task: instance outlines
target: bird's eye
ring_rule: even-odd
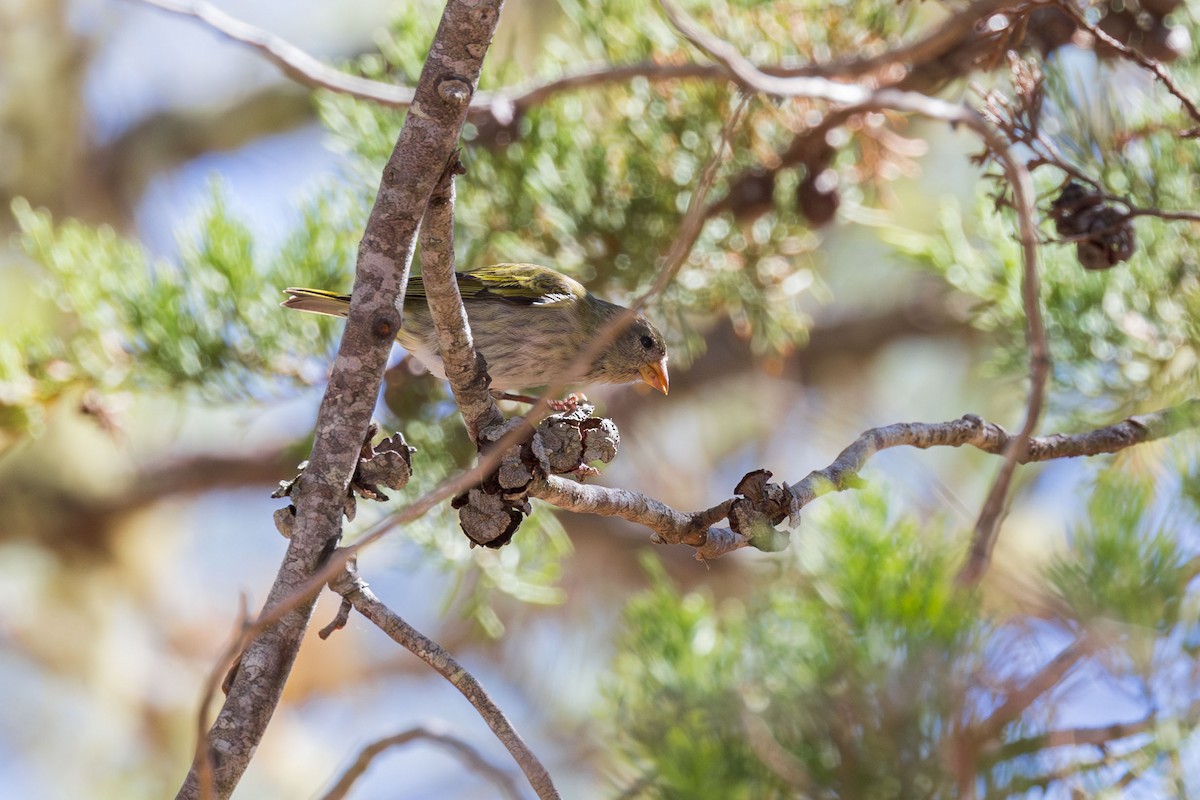
[[[640,342],[643,347],[648,350],[653,348],[654,344],[654,340],[648,335],[642,335],[640,338]]]

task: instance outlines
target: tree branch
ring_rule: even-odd
[[[328,65],[283,38],[236,18],[204,0],[139,0],[145,4],[172,13],[195,18],[211,30],[232,41],[250,46],[279,68],[286,76],[303,85],[372,100],[391,107],[407,107],[413,102],[415,93],[412,88],[394,85],[349,74]]]
[[[1162,63],[1121,42],[1089,21],[1072,0],[1058,0],[1057,4],[1079,27],[1087,31],[1094,37],[1126,59],[1135,63],[1154,74],[1167,90],[1180,101],[1186,111],[1195,121],[1200,122],[1200,108],[1180,89]]]
[[[321,800],[344,800],[357,780],[366,772],[373,760],[389,749],[424,740],[441,745],[465,764],[470,769],[480,774],[492,782],[502,795],[510,800],[522,800],[522,796],[511,776],[486,760],[475,748],[444,730],[442,725],[426,725],[415,727],[394,735],[380,739],[367,745],[360,751],[353,764],[346,769],[331,789],[321,796]]]
[[[1029,169],[1018,159],[1009,145],[989,124],[980,130],[986,144],[1004,169],[1012,191],[1023,258],[1022,299],[1026,317],[1026,340],[1029,353],[1029,383],[1025,419],[1019,434],[1006,448],[1003,462],[976,521],[972,543],[967,559],[955,578],[959,585],[973,586],[981,579],[989,563],[999,533],[999,524],[1005,509],[1013,475],[1041,416],[1050,366],[1047,341],[1040,303],[1038,237],[1034,188]]]
[[[854,488],[857,476],[871,457],[882,450],[902,446],[920,448],[969,446],[990,454],[1005,455],[1015,452],[1017,464],[1112,453],[1200,425],[1200,399],[1193,399],[1179,406],[1129,418],[1113,425],[1079,434],[1057,434],[1030,438],[1023,447],[1013,450],[1022,438],[974,415],[943,423],[899,423],[867,430],[839,454],[832,463],[788,487],[800,509],[826,493]],[[697,557],[708,560],[752,544],[749,537],[726,528],[710,527],[728,516],[735,497],[704,511],[685,513],[636,491],[573,482],[554,475],[532,483],[529,494],[568,511],[620,517],[651,529],[656,543],[683,544],[695,548]]]
[[[393,612],[373,594],[366,583],[359,578],[349,566],[329,587],[351,602],[356,610],[396,642],[412,652],[452,684],[479,713],[491,730],[509,751],[528,779],[531,785],[541,800],[561,798],[548,772],[536,756],[528,747],[504,714],[474,677],[448,653],[435,642],[422,634]]]
[[[1012,442],[979,516],[969,557],[958,577],[960,584],[971,585],[980,579],[989,561],[1012,478],[1024,442],[1033,432],[1041,413],[1049,368],[1047,344],[1041,314],[1038,281],[1038,242],[1032,182],[1028,169],[1012,152],[1006,139],[975,110],[914,92],[895,89],[872,90],[857,84],[844,84],[817,77],[778,77],[765,74],[741,55],[732,45],[707,31],[675,4],[674,0],[660,0],[670,20],[687,40],[725,66],[737,80],[759,92],[779,96],[828,100],[846,107],[842,112],[886,108],[906,111],[970,128],[985,142],[1004,170],[1013,190],[1024,261],[1022,295],[1027,321],[1027,339],[1030,352],[1030,384],[1024,425],[1018,439]]]
[[[1141,719],[1098,726],[1051,730],[1044,733],[1007,742],[999,747],[996,754],[996,761],[1004,761],[1041,752],[1048,748],[1088,746],[1105,747],[1115,741],[1150,732],[1164,720],[1157,714],[1152,714]],[[1200,703],[1193,703],[1190,708],[1181,715],[1180,721],[1190,726],[1195,725],[1195,718],[1200,715]]]
[[[968,733],[977,746],[985,745],[999,737],[1005,727],[1016,719],[1037,700],[1057,685],[1076,664],[1095,649],[1096,641],[1085,632],[1053,658],[1023,684],[1008,695],[1000,706],[985,720]]]
[[[430,199],[420,230],[422,277],[446,375],[472,441],[478,445],[481,431],[504,423],[504,418],[489,391],[490,378],[486,370],[486,361],[475,349],[469,322],[454,275],[453,222],[455,194],[454,175],[462,173],[463,168],[456,152],[448,162]]]
[[[867,58],[849,58],[822,64],[773,65],[761,67],[762,73],[782,77],[815,77],[827,79],[858,79],[926,91],[961,73],[960,63],[973,64],[983,46],[989,47],[1006,35],[1005,29],[995,30],[981,26],[982,21],[1000,12],[1014,14],[1031,6],[1027,0],[980,0],[948,18],[925,37]],[[204,0],[140,0],[162,10],[198,19],[220,35],[259,51],[293,81],[310,88],[326,90],[394,108],[406,108],[412,102],[413,90],[345,73],[322,62],[278,36],[229,15]],[[558,94],[643,78],[654,82],[689,79],[718,80],[729,77],[724,65],[690,64],[665,64],[648,61],[624,66],[596,65],[534,86],[474,94],[468,118],[477,125],[508,127],[531,109]]]
[[[280,698],[309,619],[320,586],[306,588],[339,537],[347,487],[354,472],[392,342],[400,324],[400,313],[418,226],[434,184],[457,141],[499,14],[501,0],[448,1],[414,95],[414,99],[386,168],[360,247],[349,317],[317,420],[313,452],[292,496],[297,510],[288,550],[264,607],[265,616],[277,605],[296,605],[246,646],[225,702],[203,745],[212,759],[215,796],[228,798],[246,768]],[[194,764],[177,797],[197,798],[200,790]]]
[[[575,482],[556,476],[547,476],[532,483],[528,494],[565,510],[607,516],[616,516],[647,527],[654,532],[654,541],[669,544],[683,544],[695,548],[697,558],[711,559],[748,545],[748,541],[726,528],[709,527],[728,516],[731,499],[708,510],[690,513],[682,512],[637,491]]]

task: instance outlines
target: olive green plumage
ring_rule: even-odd
[[[566,376],[575,358],[585,349],[600,330],[626,309],[592,295],[577,281],[548,268],[530,264],[499,264],[455,274],[476,346],[486,359],[494,390],[510,390],[542,386]],[[580,384],[645,382],[666,394],[668,388],[667,355],[664,339],[651,322],[639,316],[605,348],[581,377]],[[409,280],[405,296],[404,315],[397,341],[437,376],[445,377],[422,279],[416,275]],[[350,296],[320,290],[288,288],[289,297],[282,305],[304,311],[343,317],[348,313]]]

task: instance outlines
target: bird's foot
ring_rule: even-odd
[[[553,399],[546,401],[552,410],[559,413],[569,413],[575,411],[579,405],[588,402],[587,397],[581,393],[571,393],[565,398],[558,400]],[[494,397],[499,400],[506,400],[527,403],[532,405],[537,403],[539,399],[533,396],[503,392],[495,392]]]
[[[582,464],[569,474],[574,476],[578,482],[583,483],[588,478],[600,475],[600,471],[592,466],[586,464]]]
[[[579,405],[588,402],[587,397],[581,393],[570,393],[567,397],[560,400],[549,400],[548,403],[551,409],[560,413],[570,413],[576,410]]]

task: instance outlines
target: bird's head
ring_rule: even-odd
[[[666,395],[669,389],[669,379],[667,367],[668,354],[663,336],[652,323],[642,317],[637,317],[616,337],[597,360],[593,373],[594,379],[602,382],[623,383],[642,381]]]

